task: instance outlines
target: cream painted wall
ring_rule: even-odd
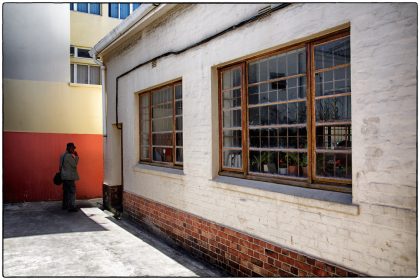
[[[123,139],[124,190],[202,217],[292,249],[374,276],[413,276],[417,274],[416,181],[416,105],[417,9],[416,4],[389,3],[335,4],[295,4],[177,56],[170,56],[157,60],[156,67],[146,65],[119,80],[119,119],[124,124]],[[288,44],[349,22],[351,27],[353,155],[353,204],[348,205],[257,189],[258,181],[252,187],[216,182],[218,145],[217,88],[214,83],[216,66]],[[194,43],[204,37],[203,32],[216,33],[229,23],[238,21],[231,15],[256,14],[261,5],[195,5],[168,16],[160,23],[144,31],[140,40],[129,48],[116,52],[106,61],[108,90],[108,130],[115,121],[115,78],[147,58]],[[139,154],[139,113],[137,92],[182,77],[183,89],[183,105],[184,175],[177,175],[170,172],[150,170],[138,164]],[[110,134],[106,140],[105,176],[107,181],[120,183],[115,159],[118,143],[117,134]]]
[[[9,79],[67,82],[70,80],[69,57],[70,33],[70,16],[68,4],[54,3],[3,3],[3,77]]]
[[[103,37],[115,27],[122,22],[122,20],[109,17],[108,14],[108,3],[104,4],[101,4],[101,15],[95,15],[73,11],[70,12],[70,41],[72,45],[83,47],[92,47]]]
[[[4,131],[25,132],[62,133],[87,134],[102,134],[102,110],[101,106],[102,98],[100,86],[71,86],[67,83],[59,83],[35,81],[15,80],[3,79],[4,93]]]

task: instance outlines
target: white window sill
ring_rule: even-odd
[[[359,215],[359,206],[352,203],[352,195],[347,193],[342,193],[330,191],[314,189],[284,185],[244,179],[225,176],[218,176],[212,181],[217,183],[216,187],[221,189],[240,192],[271,199],[279,200],[308,207],[315,208],[352,215]]]
[[[76,87],[81,87],[96,88],[100,88],[98,89],[102,88],[102,85],[87,84],[75,83],[69,83],[68,82],[69,86]]]
[[[137,163],[133,168],[133,171],[136,172],[164,177],[181,180],[183,179],[184,174],[183,170],[174,168],[157,166]]]

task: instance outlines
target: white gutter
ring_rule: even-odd
[[[112,30],[103,38],[89,51],[90,55],[94,58],[104,50],[121,38],[121,36],[137,23],[143,19],[148,14],[159,6],[164,6],[167,4],[143,4],[133,12],[133,13],[124,20],[117,26]]]

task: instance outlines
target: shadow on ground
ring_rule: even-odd
[[[29,236],[53,234],[77,232],[105,231],[106,229],[90,219],[82,211],[74,212],[70,212],[61,209],[61,203],[57,202],[35,202],[37,203],[5,204],[3,208],[3,238],[9,238]],[[83,208],[96,207],[96,204],[88,201],[78,202],[78,207]]]

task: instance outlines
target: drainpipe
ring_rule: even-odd
[[[102,93],[102,108],[103,128],[103,137],[107,137],[107,126],[106,103],[107,105],[105,84],[106,86],[105,79],[105,72],[106,68],[104,64],[99,60],[97,58],[95,54],[93,57],[94,62],[100,66],[101,70]]]

